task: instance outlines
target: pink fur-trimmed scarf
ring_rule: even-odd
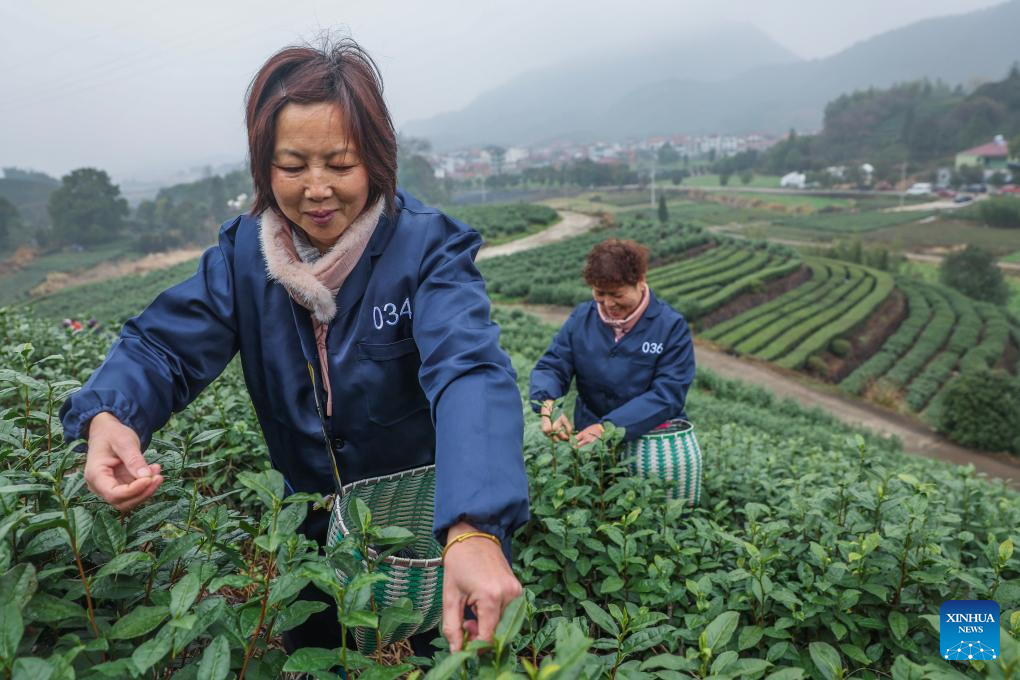
[[[379,199],[376,204],[368,208],[343,231],[335,244],[314,263],[307,263],[301,260],[294,245],[290,222],[269,208],[259,216],[261,247],[266,260],[269,279],[280,282],[296,302],[310,311],[323,381],[327,393],[326,415],[332,415],[332,398],[326,348],[326,337],[329,324],[337,314],[336,297],[341,287],[361,257],[373,234],[384,207],[384,199]]]

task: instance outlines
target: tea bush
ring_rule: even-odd
[[[1020,561],[1013,550],[1020,513],[1019,495],[962,468],[902,455],[895,442],[848,430],[820,411],[808,411],[756,389],[700,372],[688,406],[706,455],[702,507],[661,504],[662,486],[626,474],[606,444],[579,450],[544,440],[533,416],[527,423],[524,453],[531,482],[533,520],[514,539],[515,566],[527,592],[505,612],[492,645],[473,643],[457,654],[438,653],[434,666],[418,658],[364,657],[344,646],[283,653],[275,637],[324,605],[296,599],[309,582],[334,595],[343,626],[385,630],[415,615],[402,605],[377,612],[370,598],[373,568],[352,558],[365,543],[398,545],[407,537],[373,525],[366,512],[357,512],[356,537],[328,556],[294,531],[308,512],[321,512],[322,499],[303,494],[284,497],[282,477],[270,469],[239,371],[233,366],[156,436],[146,456],[162,465],[167,480],[152,500],[129,515],[118,514],[85,489],[76,443],[63,441],[55,409],[105,354],[110,335],[74,333],[0,309],[0,665],[5,678],[275,678],[288,671],[335,679],[337,666],[364,680],[411,678],[651,678],[888,678],[1009,677],[1020,667]],[[946,599],[995,599],[1002,605],[1003,652],[996,660],[949,667],[938,655],[938,606]],[[552,329],[521,313],[495,314],[522,381],[550,338]],[[360,573],[350,587],[340,588],[332,571],[336,565]]]

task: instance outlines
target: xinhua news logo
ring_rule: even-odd
[[[952,661],[993,660],[997,658],[1000,648],[1000,608],[997,602],[988,600],[952,600],[943,603],[940,609],[940,652],[944,659]]]

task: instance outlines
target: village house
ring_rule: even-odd
[[[955,164],[955,168],[958,172],[963,166],[977,167],[982,169],[986,178],[997,172],[1009,173],[1008,164],[1009,151],[1007,143],[1002,135],[997,135],[992,142],[957,153]]]

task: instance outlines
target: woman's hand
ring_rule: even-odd
[[[596,423],[585,428],[576,435],[576,439],[578,446],[585,446],[591,444],[600,439],[604,433],[604,428],[602,424]]]
[[[153,494],[163,481],[160,464],[149,465],[141,454],[139,437],[132,429],[124,425],[112,414],[104,412],[93,417],[89,424],[88,449],[84,473],[85,480],[89,489],[122,512],[130,510],[143,502]]]
[[[565,415],[561,415],[554,423],[549,416],[543,415],[541,422],[542,431],[544,435],[553,440],[568,441],[573,431],[573,427],[569,420]]]
[[[541,428],[544,435],[550,439],[562,441],[569,441],[571,434],[573,434],[573,426],[567,417],[561,414],[554,422],[551,415],[554,408],[554,400],[546,400],[543,404],[541,411]]]
[[[486,537],[471,537],[449,548],[444,563],[442,630],[453,652],[459,651],[465,642],[464,629],[468,634],[468,640],[475,639],[490,641],[504,608],[523,592],[522,586],[512,572],[500,546]],[[447,545],[459,535],[476,529],[464,521],[448,529]],[[465,605],[476,614],[477,621],[465,621],[463,616]]]

